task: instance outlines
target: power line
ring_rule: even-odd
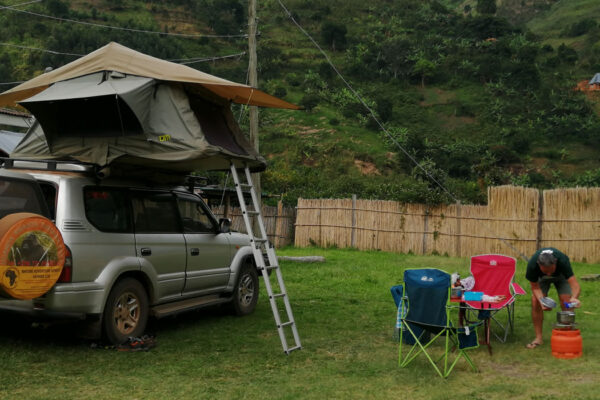
[[[301,31],[316,47],[326,59],[329,64],[336,73],[342,80],[346,86],[366,109],[370,113],[373,120],[377,123],[380,128],[397,147],[421,170],[425,173],[428,178],[436,184],[456,202],[459,201],[450,191],[437,180],[420,164],[416,160],[410,153],[401,146],[396,139],[392,136],[378,119],[373,111],[343,76],[336,67],[326,53],[312,37],[294,18],[282,2],[278,0],[279,3],[285,12],[291,20]]]
[[[178,63],[182,65],[187,65],[195,63],[205,62],[231,58],[240,57],[246,54],[246,52],[242,52],[223,56],[212,57],[208,58],[190,58],[184,59],[166,60],[171,62],[180,61],[188,61]],[[18,45],[14,45],[6,43],[0,43],[0,46],[7,46],[21,48],[25,49],[45,52],[53,54],[61,55],[82,56],[84,55],[69,53],[65,53],[49,50]],[[26,81],[17,81],[13,82],[0,82],[0,85],[11,85],[20,84]]]
[[[72,56],[81,57],[84,55],[80,54],[70,53],[61,52],[45,49],[32,47],[13,44],[7,43],[0,43],[0,46],[14,47],[17,48],[29,50],[39,51],[57,55],[65,55]]]
[[[246,38],[248,34],[226,35],[191,34],[175,33],[170,33],[158,31],[154,31],[106,25],[82,21],[47,15],[13,8],[15,6],[0,6],[0,9],[3,9],[11,11],[59,21],[72,23],[108,29],[139,33],[160,35],[193,38]],[[29,3],[23,3],[16,6],[31,4]]]
[[[185,65],[201,62],[212,61],[222,59],[240,57],[246,54],[246,52],[237,53],[228,55],[205,58],[207,57],[200,57],[177,59],[172,59],[166,61],[177,62],[180,64]],[[82,57],[86,55],[81,54],[62,52],[40,48],[19,45],[8,43],[4,43],[0,42],[0,46],[12,47],[17,48],[36,51],[39,51],[56,55],[65,55],[69,56]]]
[[[186,65],[197,63],[199,62],[214,61],[222,59],[241,57],[247,53],[245,52],[240,52],[242,53],[238,53],[229,55],[207,58],[190,59],[191,61],[184,62],[180,62],[179,64]],[[183,61],[186,59],[180,59],[182,60],[177,60],[179,61]],[[175,60],[171,60],[169,61],[173,61]]]
[[[32,4],[41,2],[43,0],[34,0],[32,1],[31,1],[24,3],[17,4],[9,6],[0,6],[0,9],[2,9],[14,7],[18,7]]]

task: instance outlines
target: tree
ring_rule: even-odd
[[[425,87],[425,79],[430,77],[434,75],[436,69],[436,65],[432,62],[424,58],[418,59],[413,68],[413,73],[420,75],[421,79],[421,87]]]
[[[476,11],[480,14],[484,14],[491,15],[495,14],[497,10],[495,0],[477,0]]]
[[[333,51],[344,49],[346,45],[346,38],[347,30],[346,26],[342,24],[338,24],[330,22],[325,22],[321,28],[321,36],[323,40],[326,44],[330,46]]]

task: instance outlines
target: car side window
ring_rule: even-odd
[[[134,191],[132,198],[132,203],[134,219],[135,233],[181,233],[181,230],[175,197],[171,193],[165,192],[152,192]]]
[[[122,233],[132,232],[130,213],[126,191],[119,189],[115,189],[100,187],[86,187],[84,190],[84,202],[86,217],[90,223],[100,231]]]
[[[210,215],[208,211],[200,201],[187,198],[179,198],[177,199],[180,215],[181,215],[184,232],[189,233],[215,233],[217,229],[214,219]]]

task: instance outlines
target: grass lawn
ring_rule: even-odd
[[[255,314],[242,318],[231,316],[219,309],[201,311],[159,321],[152,327],[159,346],[147,352],[125,352],[92,348],[88,342],[76,338],[65,328],[22,328],[16,321],[3,317],[0,332],[0,399],[349,399],[507,399],[597,399],[600,388],[599,304],[600,282],[581,281],[583,307],[576,314],[582,331],[584,354],[579,359],[559,360],[551,356],[550,339],[555,312],[547,312],[544,324],[544,345],[532,351],[524,346],[533,338],[529,295],[516,300],[516,330],[504,345],[493,341],[493,357],[484,346],[469,352],[480,371],[474,374],[462,359],[447,380],[440,379],[422,356],[407,369],[397,367],[397,343],[393,338],[396,310],[388,288],[400,282],[403,270],[408,267],[434,267],[468,276],[468,260],[438,256],[422,256],[316,248],[300,249],[289,248],[278,251],[281,256],[323,255],[327,262],[311,264],[282,262],[282,268],[304,349],[287,356],[283,354],[264,289]],[[575,274],[598,273],[599,265],[574,263]],[[516,280],[530,292],[524,276],[525,264],[520,260]],[[550,295],[557,299],[553,288]]]

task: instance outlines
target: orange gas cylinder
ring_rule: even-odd
[[[582,356],[582,339],[579,329],[553,329],[552,334],[551,341],[552,355],[557,358],[566,359],[576,358]]]

